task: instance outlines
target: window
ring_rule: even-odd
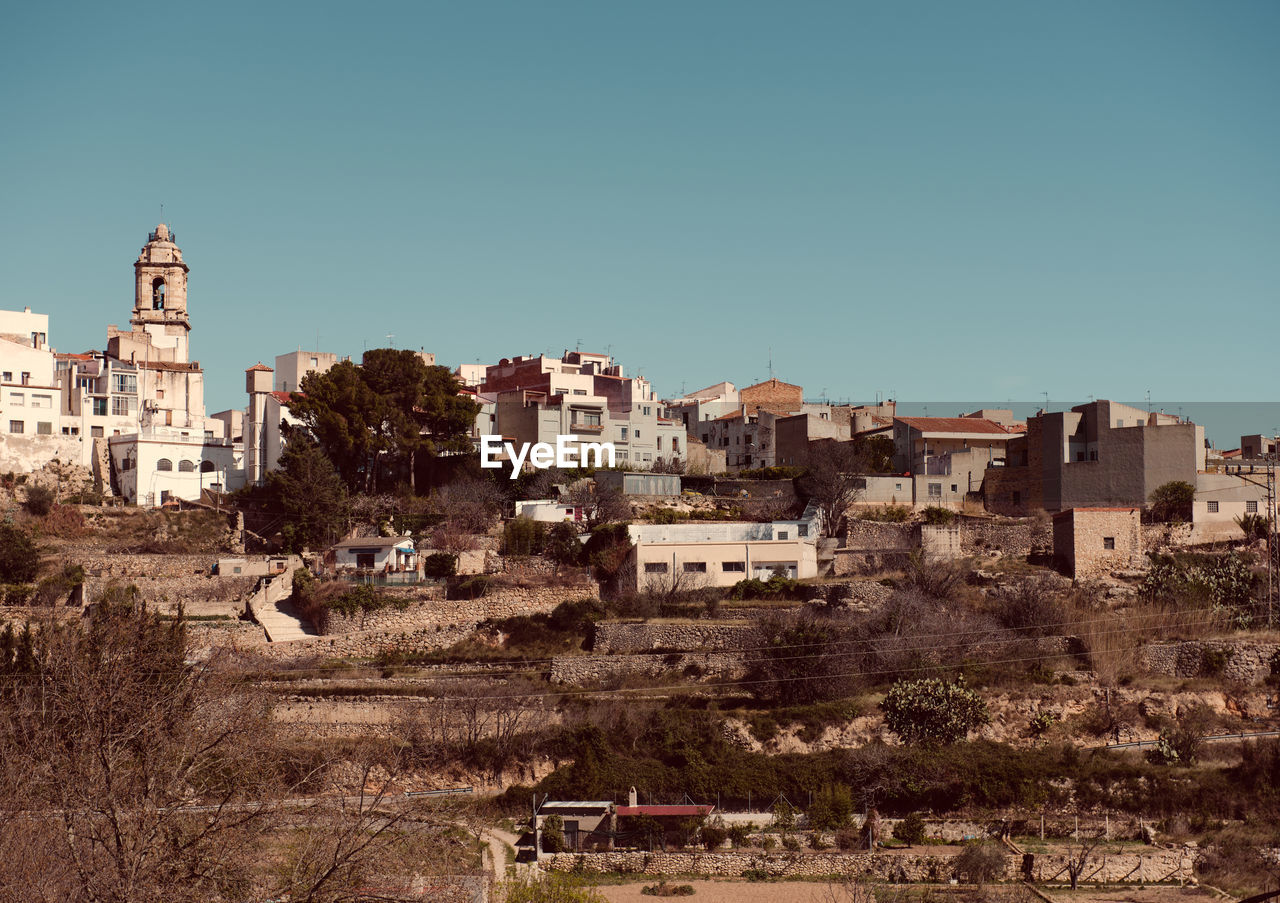
[[[668,565],[664,562],[646,562],[644,567],[645,573],[668,573]]]
[[[643,414],[648,417],[651,413],[651,407],[647,406],[643,406]]]
[[[1258,509],[1258,504],[1256,500],[1246,501],[1246,509],[1245,509],[1247,513],[1257,513]]]
[[[166,472],[174,470],[172,461],[166,458],[162,458],[157,461],[156,468],[157,471],[162,471]]]
[[[129,373],[118,373],[113,375],[112,385],[114,392],[121,393],[136,394],[137,390],[137,375]]]
[[[25,393],[15,393],[10,394],[10,402],[12,406],[25,406]]]
[[[641,434],[640,435],[640,431],[638,428],[634,430],[634,438],[639,439]]]
[[[111,414],[119,416],[126,416],[136,412],[136,398],[127,396],[112,396],[111,400],[112,404],[112,409]]]
[[[680,451],[679,444],[679,437],[672,437],[671,444],[671,450],[673,453],[677,453]]]
[[[958,484],[951,484],[950,489],[951,493],[957,493],[958,491]]]
[[[1219,501],[1207,501],[1207,513],[1219,513]]]
[[[187,460],[180,460],[178,468],[179,472],[195,472],[196,468],[194,462]]]
[[[1084,451],[1077,451],[1076,456],[1076,462],[1083,462],[1085,459],[1085,455]]]
[[[1115,550],[1115,537],[1103,537],[1103,546],[1104,550]]]
[[[200,469],[201,473],[209,473],[214,472],[215,469],[213,461],[205,460],[201,462]]]
[[[577,424],[589,426],[601,426],[601,415],[597,412],[578,412],[576,422]]]
[[[32,394],[31,405],[34,408],[52,408],[52,398],[50,395],[36,394]]]
[[[1092,461],[1097,461],[1098,459],[1096,450],[1091,450],[1089,454],[1089,459]]]
[[[2,381],[7,383],[13,381],[13,375],[11,371],[3,371],[2,376]]]
[[[895,482],[895,491],[901,491],[902,489],[903,484],[901,482],[897,482],[896,484]]]
[[[620,439],[624,441],[628,439],[628,427],[620,427]]]
[[[163,310],[165,306],[166,286],[163,278],[157,277],[152,284],[152,310]]]
[[[104,436],[103,426],[91,426],[91,438],[100,438]]]
[[[11,420],[9,423],[9,432],[12,434],[20,434],[24,433],[24,422],[20,420]]]
[[[164,399],[164,390],[157,388],[155,391],[155,397],[158,399]]]
[[[310,368],[318,368],[318,361],[317,357],[310,357]]]
[[[659,435],[656,440],[656,450],[661,451],[663,447],[663,438]]]
[[[779,530],[777,534],[777,539],[781,541],[782,540],[787,540],[789,537],[789,532],[785,530]]]
[[[705,444],[709,443],[709,434],[704,432],[701,436],[701,441]]]
[[[797,526],[797,533],[798,537],[804,538],[809,536],[809,526],[806,524],[801,524]]]
[[[130,458],[126,457],[121,462],[121,471],[127,471],[133,468],[133,463]]]
[[[92,398],[92,414],[96,416],[104,416],[109,412],[107,407],[108,403],[106,398]]]
[[[683,562],[683,569],[685,573],[705,573],[707,570],[706,562]]]
[[[745,573],[745,561],[727,561],[722,563],[722,570],[725,572],[732,572]]]
[[[928,483],[928,496],[931,498],[941,498],[942,494],[942,484],[938,483]]]
[[[52,422],[37,422],[37,435],[52,435]]]
[[[1019,505],[1021,502],[1021,491],[1015,490],[1012,494],[1012,501],[1014,505]]]
[[[584,396],[588,394],[586,390],[580,389],[574,389],[572,395],[579,395]]]
[[[25,371],[21,373],[21,384],[26,385],[30,383],[31,373]]]

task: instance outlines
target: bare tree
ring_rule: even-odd
[[[1104,843],[1104,838],[1100,835],[1094,838],[1079,839],[1079,846],[1072,849],[1066,861],[1066,866],[1072,891],[1076,890],[1080,879],[1084,874],[1090,858],[1093,852]]]
[[[853,442],[824,440],[810,443],[805,459],[805,473],[800,482],[800,489],[809,499],[817,504],[823,520],[822,529],[825,536],[833,536],[837,534],[848,509],[858,498],[865,483],[866,464]]]
[[[631,520],[632,514],[631,505],[619,490],[612,488],[605,488],[591,482],[583,480],[569,488],[562,497],[566,506],[582,507],[588,530],[592,530],[602,524]]]

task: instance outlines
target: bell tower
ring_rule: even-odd
[[[171,351],[173,362],[188,362],[190,324],[187,312],[187,276],[189,269],[167,225],[161,223],[151,233],[135,264],[135,303],[130,323],[136,331],[145,331],[150,337],[150,343],[163,353]]]

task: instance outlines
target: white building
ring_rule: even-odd
[[[708,586],[730,586],[746,578],[767,579],[777,571],[794,580],[818,576],[817,542],[820,531],[820,519],[811,508],[803,519],[765,523],[691,523],[667,525],[630,525],[627,530],[634,545],[633,556],[636,589],[698,588]]]

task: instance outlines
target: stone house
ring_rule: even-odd
[[[325,565],[337,573],[357,571],[378,574],[403,574],[416,572],[418,568],[418,557],[412,537],[408,536],[390,537],[359,537],[340,541],[329,548],[325,554]]]
[[[1140,510],[1136,507],[1113,507],[1109,508],[1073,508],[1052,515],[1054,557],[1065,574],[1077,580],[1097,579],[1114,571],[1136,568],[1144,565]]]

